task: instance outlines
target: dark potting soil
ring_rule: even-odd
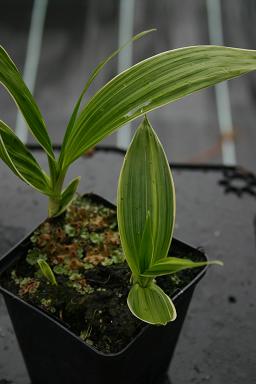
[[[61,217],[54,219],[47,219],[33,234],[29,251],[1,276],[1,285],[21,298],[45,311],[63,324],[87,343],[103,353],[115,353],[121,350],[138,334],[145,324],[130,313],[126,302],[130,287],[131,272],[125,260],[120,242],[115,209],[89,195],[84,197],[78,197]],[[198,273],[198,268],[158,278],[156,283],[171,297],[186,286]],[[51,268],[58,284],[53,286],[45,277],[39,267],[38,262],[39,258],[45,260]],[[171,255],[175,257],[189,258],[196,262],[202,259],[200,252],[192,252],[188,254],[177,247],[171,248]]]

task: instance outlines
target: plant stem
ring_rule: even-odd
[[[132,275],[132,280],[133,284],[138,284],[142,287],[146,288],[147,287],[151,284],[154,279],[152,277],[148,277]]]
[[[66,170],[60,170],[57,162],[48,157],[48,162],[49,166],[51,183],[52,190],[52,194],[53,195],[49,196],[48,203],[48,217],[52,217],[57,215],[60,209],[61,205],[61,194],[65,177],[66,174]]]
[[[48,202],[48,217],[52,217],[56,215],[60,208],[60,204],[61,200],[60,197],[62,195],[58,195],[60,196],[55,198],[49,197]]]

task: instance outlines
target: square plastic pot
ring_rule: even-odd
[[[169,367],[180,332],[196,285],[205,273],[206,268],[199,270],[197,275],[183,290],[178,292],[173,299],[177,310],[178,316],[176,320],[164,326],[156,326],[146,325],[142,330],[122,351],[112,354],[104,354],[89,346],[73,333],[66,328],[61,323],[38,308],[31,305],[0,286],[0,291],[4,297],[8,310],[31,380],[32,384],[152,384],[161,383],[163,378]],[[20,258],[25,257],[30,245],[31,234],[0,260],[0,275]],[[184,250],[185,255],[189,252],[200,253],[201,257],[206,258],[201,252],[173,238],[172,246]],[[89,195],[95,200],[102,202],[107,206],[113,208],[114,206],[105,200],[95,195]]]

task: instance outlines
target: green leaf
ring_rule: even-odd
[[[147,112],[200,90],[211,86],[222,81],[236,77],[256,69],[256,52],[252,50],[247,50],[217,46],[192,46],[164,52],[138,63],[117,76],[100,89],[83,109],[76,121],[65,144],[64,161],[63,167],[65,168],[91,147],[123,125]]]
[[[89,78],[76,104],[70,119],[65,135],[61,150],[60,157],[60,163],[61,163],[63,159],[63,155],[65,151],[66,145],[69,140],[69,138],[72,133],[73,127],[76,120],[81,103],[84,96],[87,91],[94,80],[109,61],[113,59],[116,56],[130,44],[139,39],[143,37],[149,33],[155,31],[155,29],[151,29],[140,33],[134,36],[130,39],[123,45],[115,51],[105,59],[99,63]]]
[[[154,283],[152,283],[147,287],[142,287],[138,284],[134,284],[131,289],[129,293],[127,302],[129,308],[134,315],[141,320],[148,323],[153,324],[158,324],[165,325],[170,321],[174,321],[176,318],[176,311],[173,303],[171,299],[163,292],[161,288]]]
[[[78,178],[73,179],[63,192],[62,191],[60,205],[59,209],[54,215],[54,217],[58,216],[64,212],[72,201],[74,199],[77,188],[81,178],[80,177],[76,177]]]
[[[54,154],[52,148],[51,142],[47,132],[45,124],[38,107],[35,102],[33,97],[24,82],[18,70],[13,62],[7,53],[1,45],[0,48],[0,82],[6,89],[13,98],[24,117],[27,123],[29,128],[34,136],[50,157],[54,159]]]
[[[150,264],[153,256],[153,250],[154,248],[152,236],[151,223],[150,211],[147,212],[146,220],[143,232],[140,246],[139,251],[139,267],[140,271],[144,271]]]
[[[50,194],[49,179],[35,159],[25,146],[14,133],[10,127],[2,121],[0,119],[0,157],[18,177],[33,187],[46,195]]]
[[[151,264],[150,268],[143,272],[142,276],[145,277],[154,277],[163,275],[176,273],[183,270],[188,269],[202,267],[208,265],[213,265],[213,264],[222,266],[223,264],[222,262],[217,260],[202,262],[194,262],[188,259],[181,259],[173,257],[165,257],[167,258],[160,259],[152,265]]]
[[[137,275],[141,273],[151,265],[154,261],[167,255],[171,240],[173,230],[175,215],[175,195],[174,186],[168,162],[163,149],[155,133],[146,118],[139,126],[126,155],[120,175],[117,196],[117,213],[120,236],[123,249],[128,263],[133,273]],[[149,244],[147,249],[145,243],[144,236],[152,238],[153,250]],[[148,212],[150,212],[150,230],[147,221]],[[144,250],[149,251],[146,256]]]
[[[58,285],[54,274],[51,268],[47,262],[43,259],[39,259],[37,262],[39,266],[42,273],[47,280],[53,285]]]

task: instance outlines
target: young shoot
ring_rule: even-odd
[[[49,198],[48,211],[49,216],[58,216],[64,211],[73,199],[80,181],[79,177],[74,178],[68,186],[64,186],[66,173],[70,165],[92,147],[125,124],[152,110],[184,97],[197,91],[249,72],[256,69],[256,52],[252,50],[247,50],[217,46],[193,46],[167,51],[151,57],[134,65],[111,80],[82,106],[82,101],[90,85],[107,63],[127,45],[152,31],[145,31],[135,36],[126,44],[108,57],[99,64],[89,78],[75,106],[66,130],[59,157],[55,156],[45,123],[37,104],[24,82],[20,73],[4,48],[0,46],[0,82],[14,100],[25,120],[31,132],[47,155],[49,166],[49,172],[44,171],[32,154],[5,122],[0,121],[0,157],[18,177]]]
[[[128,305],[132,313],[140,319],[148,323],[164,325],[168,322],[176,319],[176,311],[172,301],[157,284],[155,278],[159,276],[175,273],[185,269],[200,267],[210,264],[222,265],[221,261],[200,262],[172,257],[167,257],[172,238],[175,219],[176,206],[174,185],[169,165],[162,146],[147,117],[139,126],[126,154],[119,179],[117,198],[117,213],[120,236],[126,259],[132,273],[132,286],[128,296]]]
[[[53,285],[58,285],[57,281],[56,280],[55,276],[49,264],[43,259],[39,259],[37,262],[40,269],[44,277]]]

